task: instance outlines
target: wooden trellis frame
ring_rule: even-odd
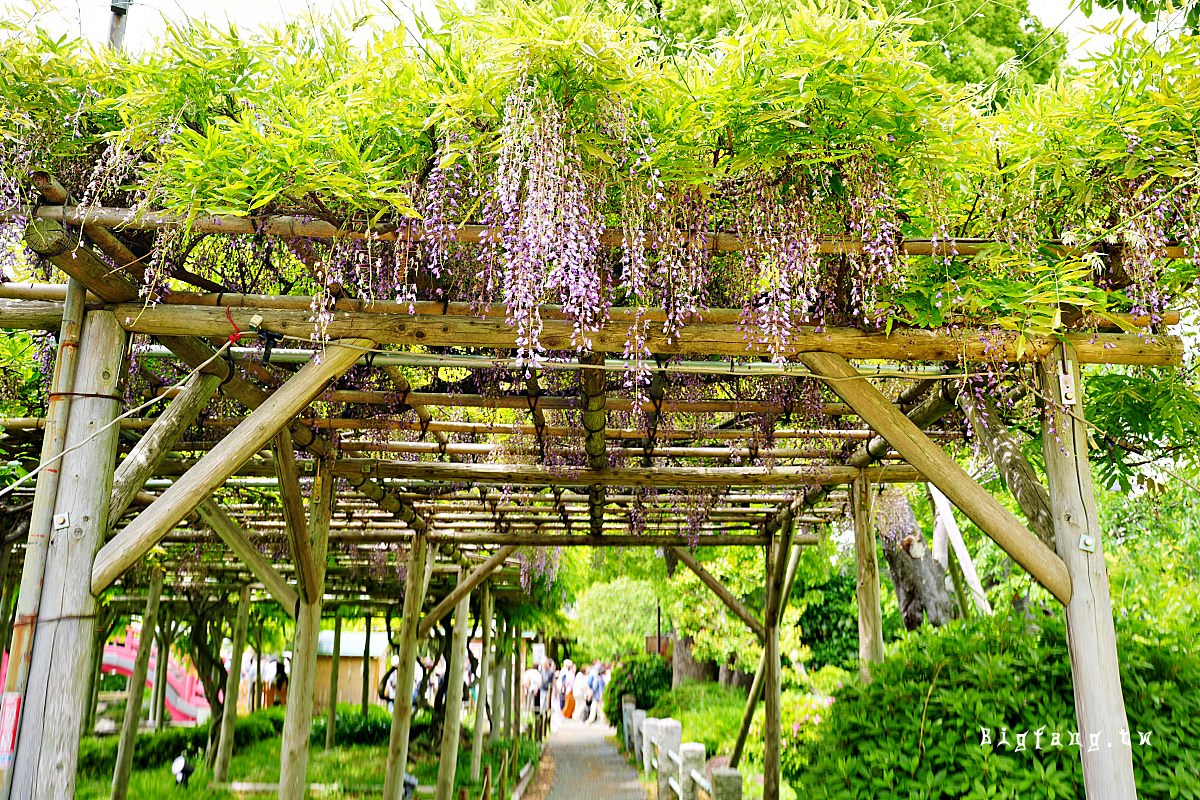
[[[821,539],[796,527],[823,524],[843,512],[837,503],[823,505],[839,487],[851,487],[860,574],[859,608],[864,666],[880,657],[878,588],[865,488],[870,483],[931,481],[1066,606],[1080,727],[1114,731],[1125,723],[1100,537],[1094,518],[1084,432],[1071,419],[1069,449],[1047,457],[1056,548],[1046,546],[959,468],[925,432],[955,405],[946,382],[928,381],[892,401],[846,359],[924,362],[1003,360],[1036,365],[1048,396],[1055,397],[1058,371],[1070,375],[1082,363],[1172,365],[1183,357],[1178,336],[1099,330],[1025,341],[989,330],[866,332],[848,328],[797,329],[789,353],[842,398],[825,411],[861,420],[853,429],[789,430],[789,438],[837,440],[846,456],[835,460],[817,448],[746,449],[673,447],[686,433],[663,424],[664,413],[719,414],[761,409],[761,403],[733,400],[671,402],[659,391],[641,409],[651,416],[650,435],[611,425],[608,414],[634,408],[628,399],[607,395],[601,367],[607,353],[622,353],[631,309],[616,308],[583,356],[579,397],[550,397],[531,375],[525,395],[496,398],[416,392],[394,367],[387,374],[418,421],[378,420],[380,430],[416,430],[433,440],[387,448],[326,439],[327,431],[370,429],[366,420],[312,419],[306,412],[334,379],[376,346],[513,349],[516,337],[497,310],[483,319],[463,304],[414,304],[337,300],[323,353],[275,388],[260,369],[243,376],[214,354],[233,328],[250,337],[260,330],[306,340],[312,331],[308,297],[176,293],[154,307],[140,303],[136,259],[112,229],[146,230],[177,226],[181,220],[158,214],[57,205],[6,212],[28,214],[32,247],[71,276],[73,288],[0,285],[0,328],[83,330],[88,354],[74,383],[55,391],[74,397],[69,423],[56,405],[43,420],[8,420],[5,426],[79,440],[102,418],[115,415],[116,368],[128,333],[150,334],[198,373],[156,420],[129,419],[67,461],[89,491],[58,493],[58,503],[92,522],[38,599],[57,616],[20,618],[13,655],[71,672],[56,684],[61,711],[48,717],[50,694],[45,679],[27,687],[11,797],[66,796],[73,787],[78,713],[70,687],[83,684],[94,599],[161,542],[204,540],[187,520],[195,510],[239,559],[210,571],[203,585],[219,592],[257,586],[297,618],[297,654],[305,663],[312,658],[322,605],[404,602],[400,686],[410,685],[417,639],[456,606],[456,642],[472,591],[482,584],[498,611],[520,599],[513,553],[521,545],[669,546],[766,645],[746,719],[764,690],[767,705],[766,798],[777,798],[779,779],[779,623],[795,570],[795,548]],[[761,621],[690,556],[687,546],[697,542],[719,546],[758,546],[767,549],[766,606]],[[699,538],[679,533],[681,514],[659,507],[655,532],[640,536],[619,533],[636,487],[703,487],[719,497]],[[579,441],[588,466],[569,470],[524,464],[486,464],[461,461],[493,451],[452,443],[447,433],[534,434],[543,461],[549,438]],[[654,353],[753,358],[766,351],[745,341],[736,309],[713,309],[674,340],[653,333],[646,344]],[[319,220],[200,217],[189,222],[195,232],[317,238],[364,236]],[[358,562],[339,545],[409,545],[410,560],[404,588],[361,579]],[[183,443],[199,460],[181,460],[170,454],[209,396],[218,390],[248,409],[244,417],[209,421],[209,430],[227,431],[215,444]],[[308,715],[288,715],[279,796],[293,796],[305,780]],[[1106,786],[1110,796],[1134,796],[1129,750],[1112,749],[1103,760],[1083,757],[1087,787]],[[234,477],[264,481],[280,495],[278,512],[216,503],[212,493]],[[438,419],[440,407],[455,405],[528,409],[528,424],[501,426]],[[727,458],[758,455],[817,462],[766,467],[657,466],[655,458]],[[407,749],[406,703],[397,701],[385,795],[396,792]],[[282,530],[291,558],[275,564],[255,551],[244,530]],[[546,308],[541,340],[548,349],[571,349],[571,323],[556,309]],[[125,463],[111,501],[107,485],[117,454],[116,432],[148,429]],[[976,253],[986,242],[907,241],[907,254]],[[547,424],[546,410],[580,409],[583,431]],[[339,391],[330,400],[367,405],[396,402],[383,393]],[[311,706],[311,671],[304,667],[292,684],[293,703]],[[735,237],[711,233],[708,244],[721,252],[745,248]],[[65,224],[80,226],[118,267],[115,271]],[[31,529],[30,552],[47,537],[52,548],[68,545],[51,531]],[[824,241],[822,253],[855,252],[856,241]],[[300,481],[313,475],[320,474],[307,513]],[[38,484],[38,499],[55,507],[51,479]],[[436,457],[438,461],[399,461],[386,457],[397,452]],[[463,225],[458,239],[478,242],[483,229]],[[149,476],[169,481],[160,494],[144,491]],[[420,235],[384,230],[370,234],[382,239]],[[43,177],[39,182],[49,200],[61,193]],[[1079,552],[1080,536],[1091,536],[1094,553]],[[487,488],[500,485],[524,487],[508,496]],[[316,458],[297,462],[297,450]],[[139,602],[128,590],[121,603]]]

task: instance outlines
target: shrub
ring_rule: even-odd
[[[816,738],[798,742],[785,773],[802,795],[817,798],[933,797],[980,798],[1071,798],[1081,796],[1082,781],[1079,751],[1068,743],[1076,724],[1064,626],[1060,620],[1043,620],[1039,629],[1030,630],[1023,618],[999,617],[957,623],[938,630],[923,629],[895,647],[891,656],[873,669],[871,685],[846,684],[823,719]],[[1141,798],[1200,798],[1200,784],[1183,776],[1200,774],[1200,659],[1123,634],[1119,640],[1124,692],[1131,729],[1153,732],[1150,746],[1138,746],[1134,732],[1134,766]],[[1044,730],[1039,750],[1031,732],[1022,751],[1016,751],[1016,732]],[[999,746],[999,730],[1007,729],[1009,746]],[[981,730],[987,728],[994,744],[982,744]],[[1050,736],[1055,730],[1062,735],[1059,747]]]
[[[368,714],[364,716],[359,705],[339,704],[337,725],[335,733],[335,744],[339,746],[346,745],[366,745],[383,744],[389,742],[392,717],[385,708],[373,705],[368,707]],[[327,714],[313,719],[310,741],[317,744],[324,744],[327,726]]]
[[[202,753],[207,744],[209,726],[205,724],[191,727],[172,727],[160,732],[138,734],[134,750],[133,765],[135,769],[149,769],[171,762],[186,749]],[[80,777],[102,778],[111,775],[115,765],[118,737],[86,737],[81,740],[77,772]],[[235,746],[239,748],[278,735],[282,728],[282,709],[266,709],[238,719],[234,732]],[[276,728],[275,719],[280,722]]]
[[[603,710],[607,719],[617,727],[620,739],[623,735],[623,721],[621,717],[622,695],[633,694],[638,708],[649,709],[657,703],[659,697],[671,689],[672,675],[671,666],[659,656],[652,654],[641,654],[624,662],[613,669],[610,681],[603,694]]]
[[[660,718],[671,717],[681,722],[684,741],[692,741],[704,744],[707,756],[729,755],[732,751],[740,725],[746,698],[746,691],[732,687],[725,687],[715,683],[686,683],[661,695],[647,715]]]

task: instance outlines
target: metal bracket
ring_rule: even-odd
[[[1086,533],[1080,535],[1078,547],[1081,551],[1089,553],[1096,553],[1096,537]]]
[[[69,514],[65,512],[63,513],[54,515],[53,520],[53,525],[54,529],[59,530],[64,529],[70,526]]]
[[[1070,362],[1063,362],[1064,372],[1059,373],[1060,401],[1065,406],[1072,406],[1077,405],[1077,401],[1076,386],[1073,372],[1070,371]]]

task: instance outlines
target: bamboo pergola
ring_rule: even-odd
[[[143,600],[129,573],[159,547],[168,548],[166,601],[192,584],[228,592],[249,585],[297,619],[292,703],[284,738],[279,797],[297,797],[305,777],[315,644],[322,605],[403,605],[398,686],[411,685],[417,641],[453,609],[457,637],[474,589],[487,619],[523,602],[521,547],[655,547],[674,552],[765,645],[747,715],[766,697],[766,798],[779,796],[780,710],[779,627],[800,546],[821,541],[827,523],[850,513],[856,528],[863,661],[882,658],[879,592],[868,488],[879,483],[931,482],[1066,608],[1080,730],[1126,730],[1107,582],[1090,481],[1080,364],[1172,365],[1181,361],[1182,341],[1146,319],[1125,318],[1126,331],[1077,315],[1061,336],[1026,339],[987,328],[877,332],[838,327],[796,329],[783,365],[767,363],[767,348],[746,340],[737,309],[711,309],[671,340],[652,325],[647,341],[663,383],[635,398],[612,379],[635,309],[615,308],[586,351],[552,366],[579,374],[574,392],[551,392],[538,382],[550,368],[528,374],[522,391],[500,394],[423,391],[408,384],[400,364],[444,365],[471,371],[511,366],[517,335],[498,308],[338,297],[316,353],[298,347],[313,334],[311,297],[237,294],[194,275],[155,305],[142,301],[141,252],[126,235],[178,226],[182,219],[122,209],[73,207],[52,177],[35,180],[49,204],[10,212],[26,216],[29,247],[70,276],[67,285],[0,284],[0,327],[57,332],[58,360],[46,418],[5,420],[10,433],[44,438],[43,460],[69,451],[37,480],[7,689],[25,693],[10,796],[31,797],[75,770],[83,676],[93,668],[89,646],[96,597],[117,585],[126,606]],[[942,447],[963,434],[941,420],[957,408],[957,381],[979,364],[1031,366],[1049,413],[1045,436],[1053,535],[1049,545],[971,478]],[[661,388],[672,371],[704,375],[775,374],[808,377],[826,388],[815,421],[787,422],[763,439],[746,418],[769,407],[762,399],[669,397]],[[154,358],[174,360],[189,377],[148,409],[114,423],[127,402],[119,389],[128,338],[135,333],[154,338]],[[690,553],[696,545],[764,547],[766,602],[762,615],[746,608]],[[187,221],[194,232],[288,238],[420,236],[411,232],[345,230],[325,220],[205,217]],[[1133,786],[1127,748],[1083,758],[1088,785]],[[397,797],[407,751],[410,702],[397,696],[385,797]],[[573,351],[572,322],[557,308],[543,308],[542,342],[551,351]],[[355,366],[388,375],[395,392],[341,388],[339,378]],[[907,254],[968,254],[987,242],[906,241]],[[406,556],[405,581],[373,575],[371,559],[401,546]],[[454,417],[463,408],[512,410],[512,423]],[[711,234],[710,247],[729,252],[750,246],[727,233]],[[256,339],[280,348],[269,369],[254,360]],[[203,545],[223,555],[191,562],[177,553]],[[679,507],[680,489],[706,498],[702,511]],[[822,253],[855,252],[854,240],[829,240]],[[270,504],[234,499],[233,487],[271,497]],[[479,242],[484,231],[464,225],[459,241]]]

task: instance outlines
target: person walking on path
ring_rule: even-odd
[[[602,711],[603,697],[604,690],[607,683],[607,667],[597,661],[595,672],[589,676],[589,684],[592,694],[592,700],[590,706],[590,713],[586,721],[590,724],[595,724],[603,719]]]

